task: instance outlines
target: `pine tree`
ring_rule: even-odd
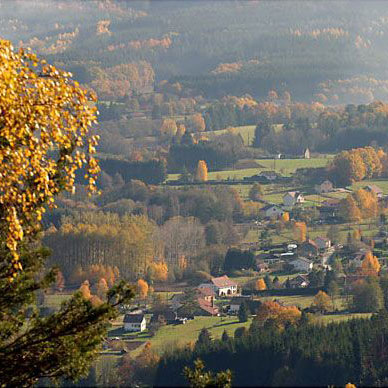
[[[230,339],[230,337],[227,332],[225,328],[225,330],[223,332],[221,339],[224,342],[228,342]]]
[[[246,305],[245,301],[240,304],[240,305],[238,313],[239,322],[247,322],[249,317],[247,303]]]

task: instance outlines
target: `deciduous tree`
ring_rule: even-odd
[[[141,299],[145,299],[147,297],[149,289],[148,283],[142,279],[139,279],[137,282],[137,287],[139,295]]]
[[[205,161],[201,160],[198,163],[196,175],[196,180],[200,182],[206,182],[208,179],[208,171],[207,166]]]
[[[331,301],[329,296],[323,291],[319,291],[315,296],[312,304],[318,311],[323,312],[329,311]]]
[[[267,287],[264,279],[262,278],[261,278],[257,280],[255,284],[255,289],[259,291],[262,291],[267,289]]]

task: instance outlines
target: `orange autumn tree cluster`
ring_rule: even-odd
[[[379,209],[377,196],[372,192],[362,189],[360,189],[355,192],[349,195],[345,198],[341,200],[340,205],[340,215],[346,220],[354,222],[355,221],[359,221],[362,219],[367,219],[377,217]]]
[[[102,264],[93,264],[84,269],[80,265],[75,269],[70,278],[70,282],[73,284],[79,284],[86,280],[87,280],[93,284],[97,283],[101,278],[105,279],[109,287],[112,287],[115,283],[120,277],[120,272],[118,267],[109,265],[105,266]]]
[[[257,311],[257,314],[254,320],[253,324],[257,326],[262,326],[269,320],[275,323],[275,325],[282,329],[287,324],[296,324],[300,320],[301,316],[301,311],[295,306],[283,306],[278,303],[274,301],[264,301],[262,303]]]
[[[89,104],[96,99],[70,79],[71,74],[61,71],[23,50],[15,51],[10,42],[4,40],[0,40],[0,182],[0,213],[1,217],[0,233],[5,236],[5,241],[9,254],[4,258],[8,263],[8,273],[10,282],[22,268],[19,259],[19,245],[26,235],[35,234],[40,228],[40,221],[45,210],[45,204],[54,204],[54,198],[62,189],[73,191],[76,170],[85,165],[91,191],[95,191],[95,178],[99,170],[97,162],[93,156],[98,137],[90,135],[90,128],[96,121],[96,109]]]
[[[91,68],[91,70],[94,74],[95,78],[90,85],[96,92],[100,99],[112,99],[131,95],[133,91],[138,91],[145,87],[153,84],[155,76],[154,71],[150,63],[143,61],[123,64],[103,69],[96,67]]]
[[[380,271],[381,266],[376,256],[374,256],[370,251],[365,254],[365,255],[363,260],[361,264],[361,271],[363,275],[372,276],[377,276]]]
[[[371,147],[366,147],[349,150],[351,151],[343,151],[336,156],[329,167],[329,174],[332,180],[339,185],[348,185],[362,180],[380,176],[383,171],[383,161],[385,164],[386,154],[382,151],[377,151]]]
[[[163,282],[167,281],[168,275],[168,267],[166,263],[164,262],[154,262],[149,266],[149,270],[150,276],[153,280],[159,282]]]
[[[293,226],[294,239],[300,243],[305,241],[306,240],[307,232],[307,227],[305,222],[295,222]]]
[[[82,284],[79,289],[79,291],[84,299],[89,300],[92,304],[94,306],[98,306],[102,304],[103,303],[102,298],[101,299],[98,295],[94,295],[91,293],[90,286],[89,282],[86,279]]]

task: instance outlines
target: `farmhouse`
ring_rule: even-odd
[[[309,286],[310,282],[307,277],[307,276],[302,275],[298,275],[298,276],[292,279],[288,280],[289,287],[292,288],[305,288]]]
[[[165,320],[166,324],[171,324],[175,322],[178,318],[176,311],[175,310],[174,312],[172,308],[166,308],[164,309],[156,312],[152,315],[151,322],[152,323],[158,322],[160,320]]]
[[[328,193],[332,191],[333,191],[333,185],[331,181],[327,180],[325,180],[325,181],[318,185],[315,185],[315,191],[320,194],[323,193]]]
[[[143,332],[146,328],[146,320],[144,314],[126,314],[124,318],[124,329],[125,331],[136,332]]]
[[[216,295],[220,296],[235,295],[237,294],[237,283],[233,281],[231,281],[227,275],[224,275],[224,276],[212,278],[210,283],[205,283],[198,286],[198,288],[206,288],[211,287],[215,291]]]
[[[298,257],[300,258],[294,260],[289,263],[294,266],[295,270],[303,272],[308,272],[312,270],[313,266],[313,262],[305,258],[301,257]]]
[[[284,211],[278,206],[269,204],[269,205],[264,206],[260,211],[261,216],[267,218],[272,218],[276,217],[276,218],[284,214]]]
[[[299,192],[295,191],[291,192],[289,192],[283,196],[283,204],[288,207],[294,206],[295,205],[299,203],[303,203],[305,200],[303,194]]]
[[[363,189],[370,192],[375,194],[378,199],[382,199],[384,195],[384,194],[381,188],[376,185],[368,185],[363,188]]]
[[[319,236],[314,240],[319,250],[325,250],[331,247],[331,241],[330,239],[325,237],[321,237]]]
[[[319,249],[316,243],[312,240],[307,240],[301,244],[297,249],[298,255],[308,257],[312,257],[317,255],[318,253],[318,249]]]

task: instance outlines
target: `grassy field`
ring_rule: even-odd
[[[250,177],[257,174],[262,171],[270,170],[274,170],[285,176],[290,176],[299,168],[308,168],[325,167],[332,158],[331,154],[325,157],[306,159],[256,159],[257,163],[263,167],[235,170],[215,171],[209,172],[208,177],[209,180],[240,180],[246,177]],[[169,181],[178,179],[180,174],[169,174],[167,180]]]
[[[289,306],[295,305],[302,309],[309,307],[312,305],[314,299],[314,295],[302,296],[276,296],[262,297],[259,299],[263,301],[268,300],[276,300],[280,301],[286,305]],[[341,310],[347,307],[346,299],[341,297],[335,299],[335,308]]]
[[[349,320],[352,319],[368,319],[373,315],[369,313],[353,313],[351,314],[337,314],[316,316],[314,320],[315,323],[319,324],[323,324],[336,323]]]
[[[46,307],[54,308],[55,309],[59,309],[62,302],[66,301],[67,300],[71,297],[71,294],[46,294],[45,297],[44,303]]]
[[[250,125],[252,126],[243,126],[233,127],[232,132],[234,134],[240,134],[243,140],[245,146],[251,146],[253,142],[255,133],[255,125]],[[224,130],[210,131],[204,133],[210,137],[213,136],[218,136],[223,134],[228,133],[229,129],[222,129]]]
[[[225,329],[230,336],[233,336],[236,329],[240,327],[249,327],[251,322],[251,318],[248,322],[242,323],[239,322],[237,317],[197,317],[193,320],[189,321],[184,325],[167,325],[160,328],[154,337],[150,337],[147,331],[138,335],[130,334],[124,334],[123,339],[134,341],[150,342],[154,350],[162,354],[167,349],[172,348],[175,346],[182,346],[193,341],[196,341],[200,332],[203,328],[207,328],[210,332],[213,338],[220,338]],[[141,351],[141,347],[132,352],[135,354]]]

